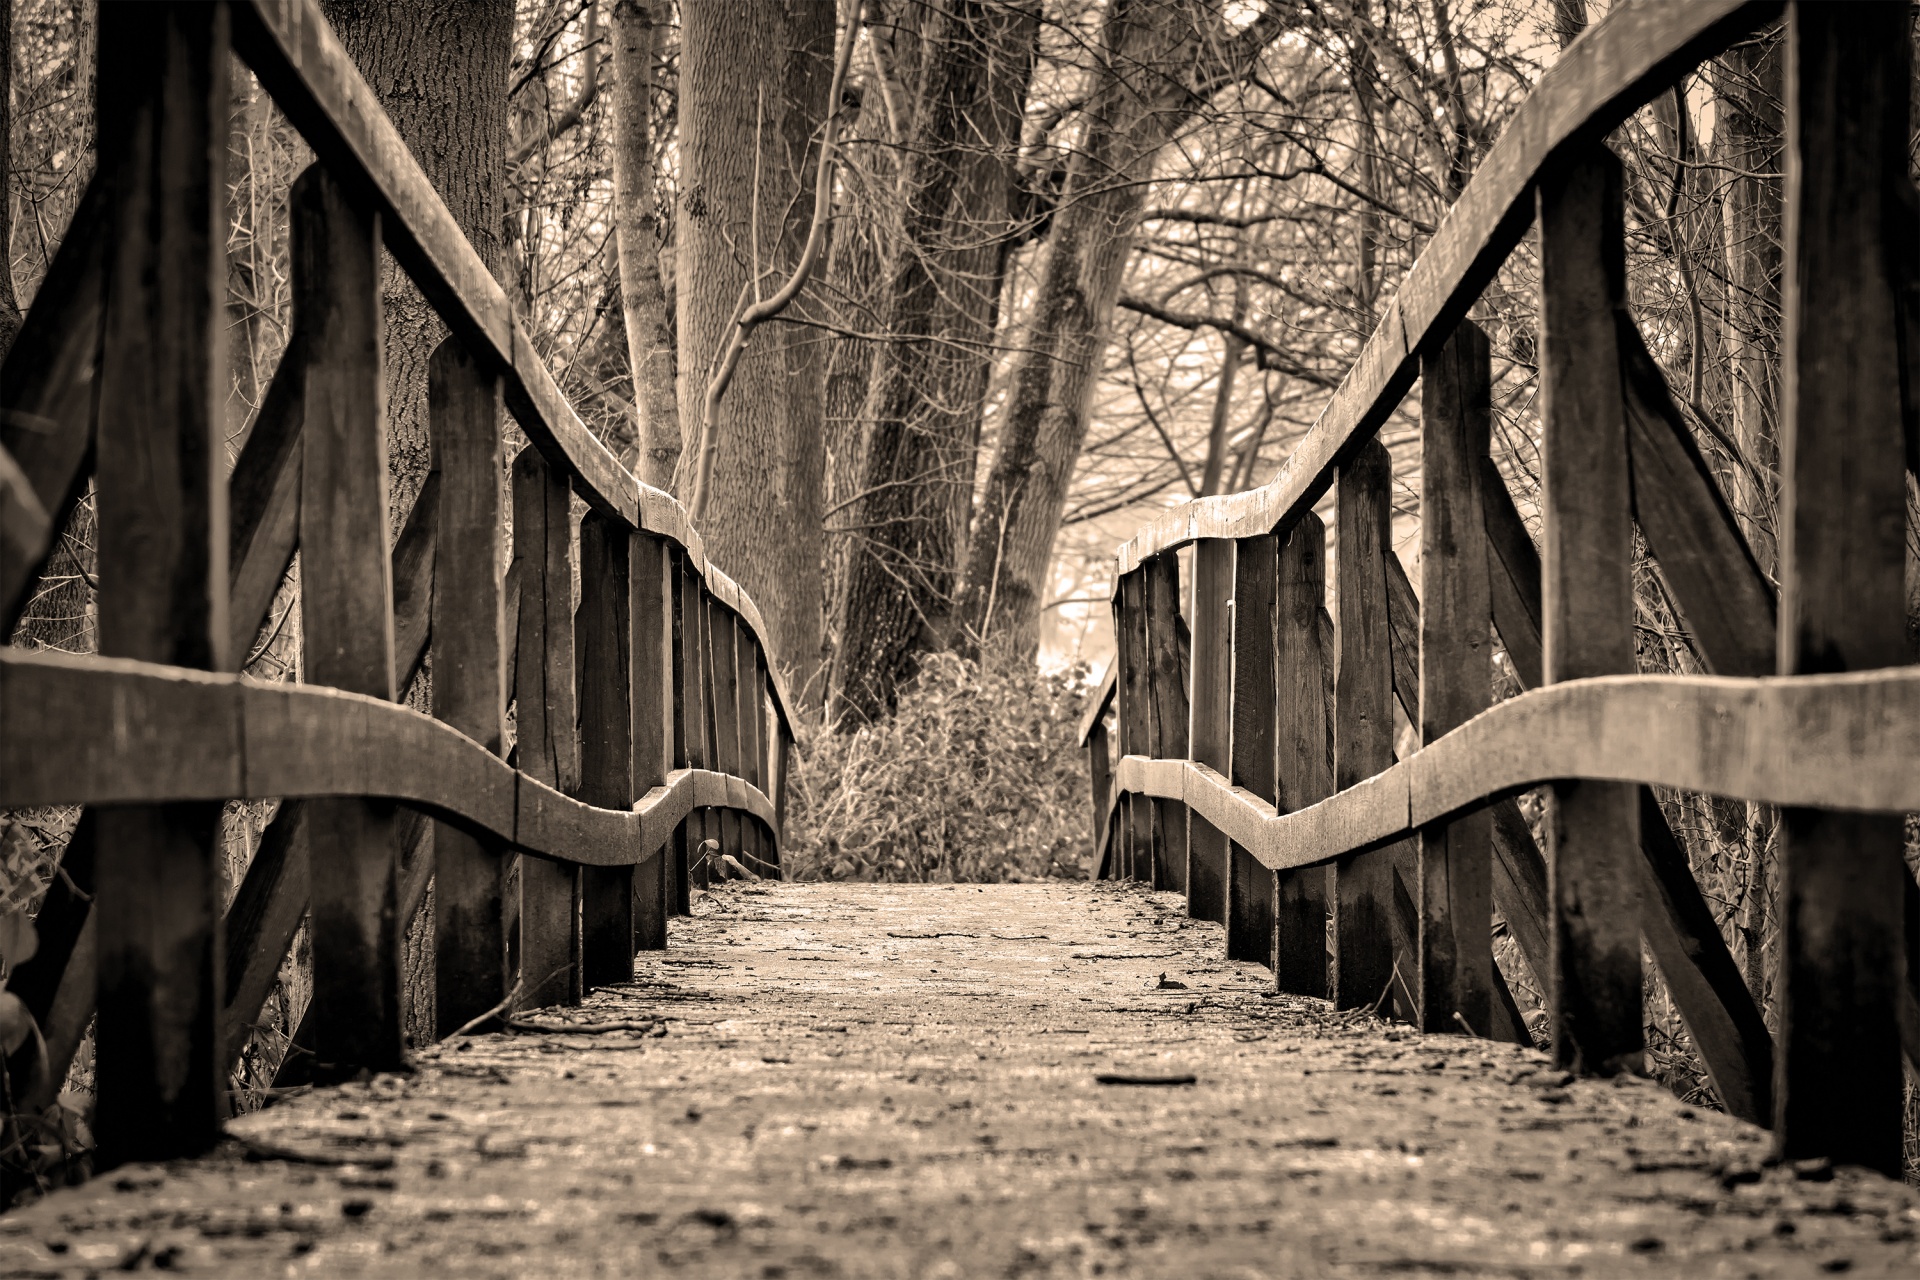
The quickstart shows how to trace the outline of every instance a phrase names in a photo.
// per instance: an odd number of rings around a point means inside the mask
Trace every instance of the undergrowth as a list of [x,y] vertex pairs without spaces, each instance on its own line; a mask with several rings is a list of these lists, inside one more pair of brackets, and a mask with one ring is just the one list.
[[934,654],[900,698],[897,714],[887,721],[844,732],[830,726],[815,733],[793,770],[785,861],[788,879],[909,882],[994,882],[1087,877],[1091,849],[1088,771],[1075,737],[1088,694],[1084,668],[1042,674],[1029,663],[992,658],[982,665],[951,654]]

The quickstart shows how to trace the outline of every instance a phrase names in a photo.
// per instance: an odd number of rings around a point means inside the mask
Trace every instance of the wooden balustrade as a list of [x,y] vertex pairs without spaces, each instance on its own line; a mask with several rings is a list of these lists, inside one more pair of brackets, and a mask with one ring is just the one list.
[[[1901,866],[1902,815],[1920,808],[1920,676],[1904,640],[1905,471],[1920,464],[1911,381],[1913,268],[1904,11],[1892,5],[1622,2],[1565,52],[1518,111],[1421,257],[1317,423],[1268,486],[1172,507],[1119,549],[1113,588],[1117,656],[1085,719],[1099,874],[1185,889],[1191,914],[1225,922],[1227,954],[1271,967],[1277,989],[1394,1011],[1428,1031],[1531,1038],[1491,950],[1496,910],[1546,999],[1555,1056],[1575,1071],[1643,1071],[1642,946],[1653,957],[1726,1109],[1774,1129],[1783,1155],[1823,1155],[1899,1172],[1902,1052],[1920,1069],[1920,1003],[1906,957],[1920,954],[1920,892]],[[1625,297],[1621,168],[1604,135],[1679,77],[1786,8],[1789,51],[1783,533],[1778,606],[1632,317]],[[1657,785],[1783,806],[1781,1036],[1770,1033],[1651,789]],[[1542,539],[1537,550],[1489,453],[1488,341],[1465,317],[1521,236],[1537,223],[1541,264]],[[1709,676],[1636,675],[1632,580],[1637,530]],[[1421,582],[1417,594],[1390,545],[1391,458],[1374,437],[1419,376]],[[1175,554],[1193,546],[1191,683],[1179,690],[1166,638],[1182,637]],[[1325,532],[1313,510],[1335,490],[1338,622],[1323,636]],[[1512,797],[1535,787],[1545,793],[1544,856]],[[1523,693],[1490,707],[1495,636]],[[1394,761],[1393,697],[1417,732],[1418,751]]]
[[[433,886],[435,1035],[631,978],[635,949],[665,946],[668,915],[686,912],[690,851],[704,880],[722,855],[776,877],[794,707],[755,604],[714,564],[677,501],[636,481],[573,415],[506,302],[310,0],[103,6],[97,170],[0,377],[0,620],[10,632],[54,538],[90,479],[98,502],[101,657],[0,651],[0,806],[86,805],[39,917],[42,947],[10,980],[44,1031],[50,1072],[14,1082],[16,1104],[45,1106],[96,1014],[99,1164],[192,1154],[217,1136],[228,1077],[304,918],[311,922],[314,986],[283,1072],[314,1080],[405,1067],[407,1020],[398,962],[403,932]],[[318,158],[291,192],[294,314],[288,348],[229,475],[218,433],[227,68],[231,47],[305,136]],[[390,549],[377,266],[384,244],[453,331],[429,364],[430,473]],[[298,554],[304,684],[270,684],[238,675]],[[216,853],[223,800],[280,801],[228,909],[222,914]],[[512,560],[503,573],[503,415],[533,442],[511,463]],[[397,701],[429,661],[431,716]]]

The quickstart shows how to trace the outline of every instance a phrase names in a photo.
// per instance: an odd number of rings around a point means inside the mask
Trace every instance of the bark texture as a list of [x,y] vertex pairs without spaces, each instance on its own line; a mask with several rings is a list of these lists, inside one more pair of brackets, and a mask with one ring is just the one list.
[[876,350],[864,416],[866,433],[845,586],[839,594],[830,711],[864,721],[892,712],[899,684],[913,674],[919,653],[945,646],[950,636],[959,553],[964,542],[1008,245],[1013,237],[1014,162],[1038,27],[1037,9],[949,0],[923,9],[923,78],[900,181],[903,214],[876,319],[891,338]]
[[[684,435],[700,423],[706,389],[740,300],[758,280],[760,297],[776,292],[790,271],[809,226],[817,132],[825,116],[837,17],[831,0],[738,0],[732,3],[687,5],[682,14],[679,116],[681,184],[675,249],[677,330],[682,354],[679,401],[684,438],[678,483],[690,490],[697,443]],[[762,326],[747,349],[716,415],[717,454],[702,532],[711,560],[746,587],[768,622],[776,659],[817,700],[822,628],[821,510],[824,349],[817,330],[808,327],[805,294],[782,322]]]
[[[506,94],[513,25],[513,0],[417,0],[403,5],[381,0],[323,0],[322,9],[411,151],[488,268],[500,277],[502,200],[507,134]],[[427,375],[429,356],[448,331],[404,274],[388,258],[382,277],[386,338],[387,426],[394,531],[400,529],[428,468]]]

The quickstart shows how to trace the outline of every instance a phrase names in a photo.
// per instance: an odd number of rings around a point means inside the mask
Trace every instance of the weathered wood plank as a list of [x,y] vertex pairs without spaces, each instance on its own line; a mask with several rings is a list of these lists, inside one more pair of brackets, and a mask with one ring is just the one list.
[[[502,461],[499,379],[456,338],[442,343],[428,365],[432,476],[438,477],[431,614],[434,639],[433,715],[496,756],[503,752],[507,683],[504,667],[507,645],[500,574]],[[436,1033],[445,1036],[504,1000],[508,988],[505,883],[508,858],[500,841],[442,824],[433,831]]]
[[[1280,544],[1277,536],[1266,535],[1241,540],[1234,545],[1230,704],[1232,716],[1228,779],[1268,803],[1278,800],[1275,640]],[[1254,960],[1272,967],[1277,886],[1273,874],[1261,866],[1245,846],[1229,843],[1224,890],[1224,912],[1229,957]]]
[[[635,535],[604,515],[590,510],[581,520],[579,539],[580,604],[574,620],[578,706],[580,779],[576,796],[590,805],[610,809],[630,808],[635,795],[635,723],[629,683],[634,674],[630,540]],[[632,981],[634,957],[633,868],[585,868],[580,875],[580,940],[583,989]]]
[[[1098,723],[1091,729],[1084,742],[1088,757],[1091,799],[1092,845],[1096,862],[1092,878],[1097,879],[1107,878],[1106,860],[1108,840],[1108,821],[1113,799],[1112,784],[1111,746],[1108,727],[1103,723]],[[1191,892],[1192,874],[1190,862],[1189,884]]]
[[1630,315],[1621,310],[1614,314],[1623,369],[1633,513],[1707,668],[1719,674],[1742,676],[1768,675],[1775,669],[1775,601],[1773,592],[1671,396],[1664,377]]
[[[1317,804],[1334,791],[1327,750],[1325,651],[1319,634],[1325,599],[1325,528],[1318,516],[1308,511],[1290,530],[1279,552],[1275,612],[1275,723],[1277,808],[1287,813]],[[1328,870],[1309,867],[1276,875],[1274,969],[1278,990],[1312,996],[1325,996],[1328,990]]]
[[[290,194],[295,285],[309,349],[302,387],[299,523],[303,673],[308,682],[391,700],[396,696],[390,566],[377,216],[354,205],[324,170],[308,168]],[[397,909],[397,813],[391,803],[354,799],[308,801],[304,824],[309,852],[314,985],[311,1024],[316,1080],[400,1068],[405,1062]]]
[[[740,738],[741,766],[738,775],[754,786],[763,788],[765,781],[762,763],[762,740],[766,720],[764,667],[750,629],[742,623],[734,627],[735,667],[738,678],[738,702],[737,719]],[[764,860],[763,834],[754,823],[743,823],[742,839],[744,863],[757,874],[768,875],[772,869]]]
[[[638,799],[662,783],[673,766],[672,613],[673,592],[671,576],[677,572],[664,538],[638,531],[631,536],[629,552],[631,641],[629,682],[631,726],[631,799]],[[671,905],[671,873],[672,848],[636,869],[633,881],[633,948],[640,950],[661,950],[667,945],[667,920]]]
[[[224,400],[222,316],[228,51],[227,12],[222,7],[130,6],[103,11],[99,20],[98,169],[111,185],[96,454],[99,650],[104,654],[217,671],[228,665],[226,485],[219,409]],[[96,916],[99,1006],[96,1039],[96,1168],[197,1153],[216,1141],[221,1108],[217,982],[220,901],[217,803],[115,809],[98,816]]]
[[[1392,659],[1385,558],[1391,554],[1392,461],[1384,446],[1375,441],[1342,466],[1337,491],[1337,607],[1333,787],[1343,790],[1391,766],[1393,759]],[[1349,857],[1335,864],[1332,874],[1333,939],[1331,995],[1337,1009],[1376,1004],[1391,980],[1395,955],[1391,918],[1395,849]]]
[[[516,646],[514,697],[517,764],[522,773],[562,793],[573,794],[581,782],[576,713],[573,626],[573,543],[568,482],[564,472],[552,467],[531,445],[517,454],[512,467],[514,564],[520,570],[521,604]],[[580,998],[579,874],[574,867],[522,858],[520,866],[519,944],[521,1008],[577,1003]]]
[[[677,709],[675,726],[677,767],[703,769],[711,766],[712,758],[708,744],[702,635],[704,628],[703,583],[694,567],[684,561],[675,596]],[[693,814],[677,837],[681,845],[676,854],[680,898],[675,910],[684,915],[688,909],[686,895],[692,886],[709,883],[701,846],[706,837],[704,815]]]
[[285,577],[298,543],[300,480],[300,438],[306,412],[306,371],[309,351],[301,295],[306,289],[295,287],[292,334],[248,431],[228,483],[230,515],[230,644],[236,665],[241,665],[259,633]]
[[0,372],[0,451],[12,458],[38,512],[24,540],[0,530],[0,635],[11,635],[51,545],[84,488],[94,440],[94,394],[105,302],[104,271],[110,242],[106,232],[110,212],[106,181],[96,174],[86,188]]
[[[1122,754],[1154,755],[1151,734],[1151,693],[1147,639],[1145,571],[1136,571],[1120,579],[1115,611],[1115,624],[1119,647],[1117,660],[1122,664],[1117,709]],[[1114,863],[1120,879],[1143,879],[1143,870],[1150,867],[1152,816],[1151,800],[1131,795],[1126,800],[1125,836]]]
[[[1540,186],[1544,554],[1543,558],[1543,679],[1547,682],[1635,671],[1632,582],[1632,480],[1615,310],[1624,304],[1624,252],[1621,166],[1610,150],[1596,143]],[[1637,859],[1639,802],[1631,788],[1581,781],[1557,782],[1548,801],[1547,829],[1552,887],[1552,1011],[1556,1059],[1573,1070],[1603,1074],[1642,1070],[1644,1043]]]
[[1541,576],[1539,554],[1496,464],[1490,456],[1480,460],[1483,525],[1489,551],[1489,587],[1493,625],[1521,684],[1529,689],[1540,686],[1542,665]]
[[[1194,560],[1192,643],[1192,682],[1188,735],[1190,758],[1228,774],[1231,769],[1234,710],[1233,666],[1235,621],[1233,615],[1235,545],[1229,541],[1209,540],[1196,544]],[[1189,815],[1184,883],[1190,918],[1220,919],[1227,881],[1229,849],[1225,836],[1197,817]],[[1094,800],[1096,842],[1105,816],[1106,761],[1098,759]],[[1233,913],[1227,911],[1229,956],[1235,953]],[[1103,733],[1099,747],[1106,748]]]
[[[1187,756],[1188,702],[1184,625],[1180,612],[1179,562],[1171,555],[1151,560],[1145,568],[1145,618],[1147,633],[1147,664],[1150,694],[1150,740],[1153,753],[1157,758],[1178,758]],[[1186,886],[1186,816],[1179,805],[1158,800],[1153,802],[1150,864],[1136,869],[1155,887],[1184,893]]]
[[[1488,455],[1490,424],[1490,355],[1485,335],[1469,321],[1422,368],[1421,591],[1419,625],[1419,732],[1422,745],[1434,742],[1488,707],[1492,672],[1491,604],[1479,461]],[[1478,813],[1421,832],[1413,892],[1419,916],[1418,1023],[1425,1031],[1487,1034],[1492,1021],[1491,889],[1491,819]]]
[[[741,737],[735,618],[731,611],[710,597],[707,612],[709,651],[711,709],[714,737],[716,771],[738,776],[742,766]],[[742,830],[738,815],[718,814],[720,853],[743,857]]]
[[[1906,217],[1910,58],[1906,11],[1895,6],[1801,4],[1789,8],[1782,444],[1780,672],[1817,673],[1884,667],[1907,661],[1903,584],[1905,513],[1898,307],[1888,265],[1911,254]],[[1897,1176],[1902,1160],[1902,1085],[1898,1031],[1902,939],[1903,821],[1796,809],[1783,812],[1780,892],[1782,1034],[1777,1074],[1777,1142],[1783,1156],[1825,1156]]]

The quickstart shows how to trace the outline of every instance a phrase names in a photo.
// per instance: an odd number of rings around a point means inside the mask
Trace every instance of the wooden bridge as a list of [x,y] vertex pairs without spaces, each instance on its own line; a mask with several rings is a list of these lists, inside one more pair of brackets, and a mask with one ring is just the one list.
[[[0,1269],[63,1275],[117,1266],[570,1273],[656,1262],[703,1274],[1069,1274],[1208,1268],[1483,1273],[1911,1268],[1920,1204],[1900,1183],[1904,1056],[1920,1063],[1920,894],[1902,862],[1904,813],[1920,810],[1920,679],[1905,638],[1906,473],[1920,466],[1920,222],[1907,173],[1909,42],[1903,5],[1790,4],[1786,365],[1780,590],[1759,571],[1624,303],[1621,172],[1603,136],[1689,69],[1780,15],[1778,3],[1624,1],[1562,56],[1492,150],[1314,428],[1270,485],[1173,509],[1121,549],[1114,593],[1120,656],[1086,724],[1102,875],[1144,886],[706,886],[720,856],[775,879],[793,711],[753,603],[707,557],[680,506],[638,482],[581,426],[490,277],[309,0],[102,6],[98,171],[0,378],[0,606],[9,630],[81,492],[97,498],[99,657],[0,650],[0,806],[86,805],[38,919],[39,951],[8,978],[38,1030],[6,1066],[14,1112],[43,1110],[93,1024],[98,1171],[160,1160],[49,1198],[0,1225]],[[241,56],[318,157],[293,188],[295,335],[230,474],[219,429],[227,53]],[[1783,807],[1782,1008],[1776,1036],[1745,985],[1650,786],[1745,798]],[[1538,552],[1489,456],[1489,345],[1467,315],[1531,225],[1542,257],[1543,550]],[[384,244],[452,330],[431,365],[432,474],[396,539],[387,527],[378,266]],[[281,1079],[344,1083],[229,1121],[229,1074],[304,918],[311,928],[313,996]],[[1726,1116],[1699,1115],[1643,1079],[1642,942],[1681,1012]],[[1373,437],[1418,378],[1423,389],[1419,590],[1390,549],[1390,458]],[[1638,531],[1709,673],[1635,675],[1631,574]],[[272,684],[237,674],[297,553],[304,681]],[[435,1047],[408,1051],[399,953],[432,879]],[[281,802],[229,904],[220,881],[220,805],[237,797]],[[1495,910],[1549,999],[1550,1058],[1534,1048],[1491,946]],[[511,557],[501,554],[503,413],[531,442],[511,464]],[[1337,619],[1326,612],[1325,530],[1313,508],[1335,493]],[[1495,635],[1525,693],[1490,707]],[[1544,853],[1512,797],[1546,791]],[[1394,761],[1394,698],[1422,746]],[[426,665],[431,715],[399,701]]]

